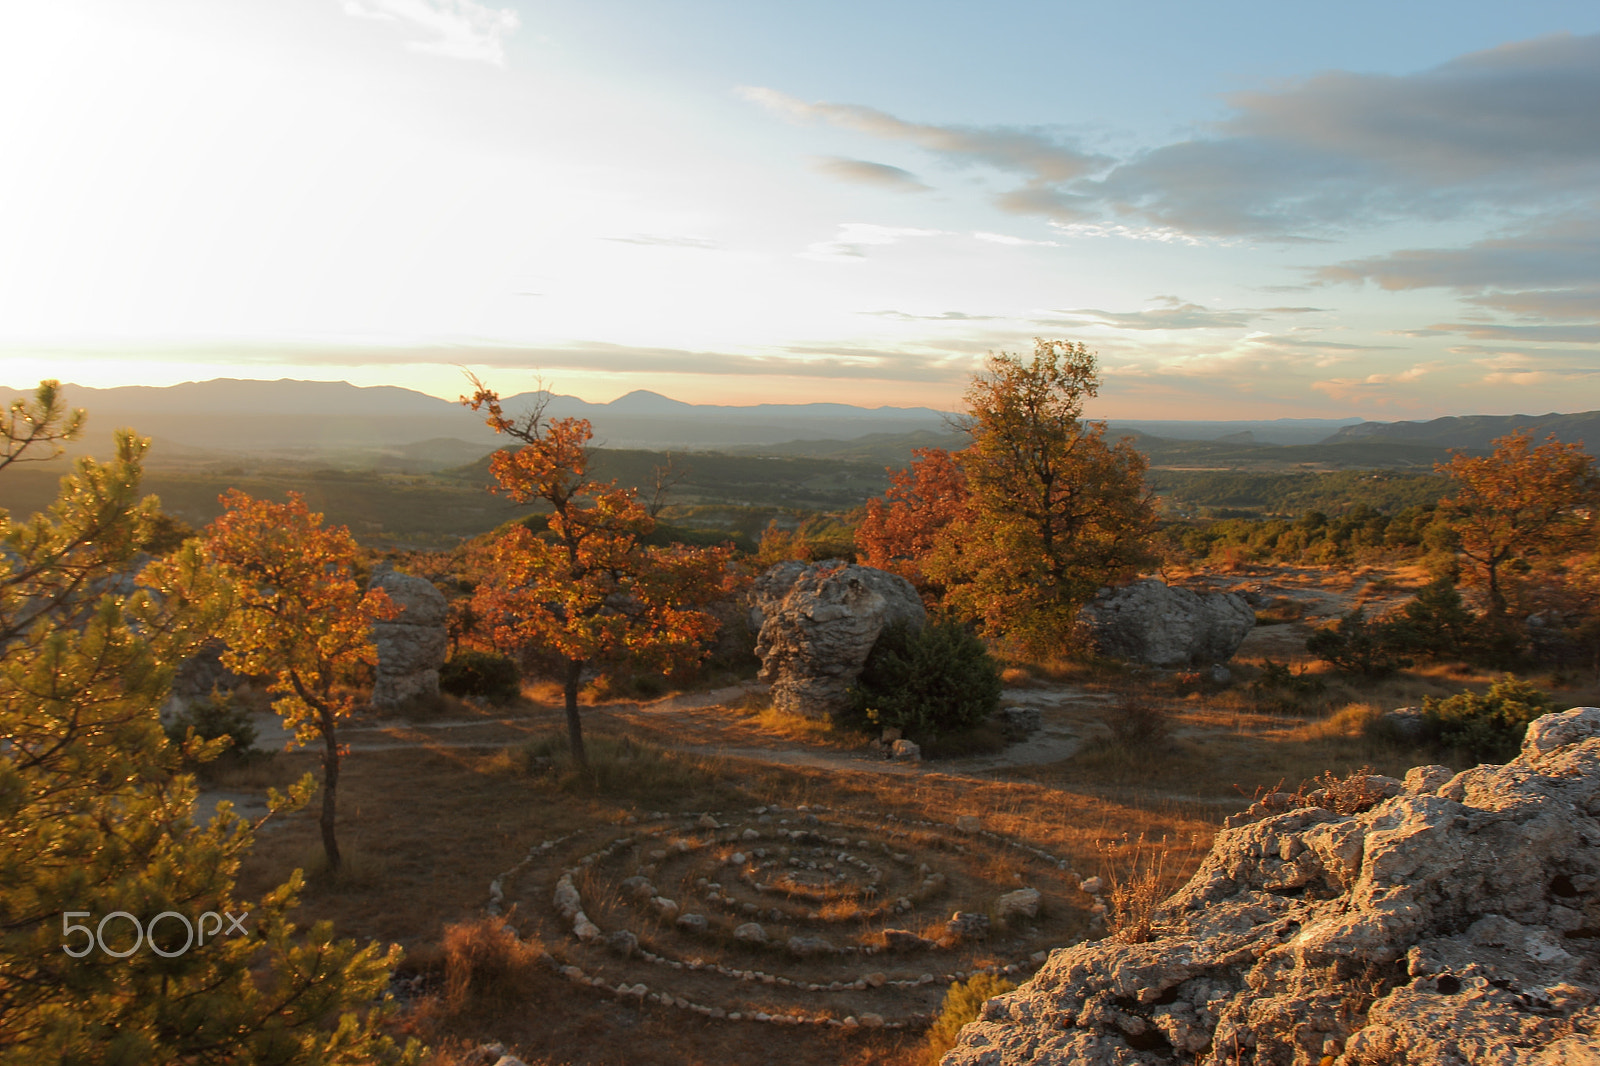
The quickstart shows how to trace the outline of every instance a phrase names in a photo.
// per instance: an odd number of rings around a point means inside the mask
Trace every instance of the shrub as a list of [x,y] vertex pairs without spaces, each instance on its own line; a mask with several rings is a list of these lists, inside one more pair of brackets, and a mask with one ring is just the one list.
[[1168,737],[1171,727],[1170,718],[1166,710],[1149,692],[1136,689],[1119,693],[1114,701],[1112,713],[1102,716],[1101,721],[1108,727],[1116,744],[1126,749],[1148,748],[1161,744]]
[[496,703],[505,703],[514,700],[520,693],[520,672],[516,663],[508,656],[493,652],[468,650],[459,652],[440,669],[440,687],[444,692],[460,697],[480,697]]
[[934,1064],[954,1045],[961,1029],[977,1019],[985,1003],[992,998],[1014,989],[1016,985],[1007,979],[986,973],[976,973],[968,981],[953,983],[947,991],[938,1017],[928,1032],[927,1061]]
[[444,931],[445,977],[444,1002],[450,1013],[459,1013],[477,1007],[505,1007],[528,1001],[541,975],[540,955],[543,949],[537,941],[521,941],[501,917],[486,917],[476,920],[447,926]]
[[1435,660],[1444,659],[1471,661],[1479,651],[1478,619],[1465,605],[1453,579],[1447,575],[1434,580],[1419,590],[1415,598],[1403,607],[1391,630],[1390,641],[1397,648]]
[[920,742],[977,727],[998,709],[1002,685],[999,670],[980,639],[959,623],[928,625],[917,632],[901,625],[888,627],[880,635],[851,694],[852,706],[839,717],[841,726],[866,729],[899,728],[906,737]]
[[164,727],[167,737],[175,744],[183,744],[191,728],[201,740],[209,741],[226,737],[230,742],[222,757],[231,762],[248,761],[260,753],[254,747],[258,734],[247,710],[237,705],[232,693],[213,689],[210,695],[189,705],[175,716],[172,722]]
[[1486,694],[1481,695],[1468,691],[1441,700],[1431,697],[1424,697],[1423,710],[1429,732],[1441,746],[1457,750],[1469,757],[1482,761],[1504,762],[1516,756],[1529,722],[1558,708],[1547,694],[1528,682],[1520,681],[1508,674],[1493,683]]
[[1330,626],[1315,630],[1307,640],[1307,651],[1318,659],[1328,662],[1341,671],[1371,678],[1384,677],[1412,664],[1396,648],[1393,627],[1384,622],[1367,622],[1362,608],[1357,607]]

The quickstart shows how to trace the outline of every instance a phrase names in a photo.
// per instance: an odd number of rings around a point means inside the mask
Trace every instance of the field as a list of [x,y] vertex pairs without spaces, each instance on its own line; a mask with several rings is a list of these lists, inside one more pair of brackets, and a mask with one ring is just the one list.
[[[1172,888],[1196,867],[1222,819],[1263,791],[1290,790],[1326,771],[1398,774],[1437,755],[1369,740],[1360,727],[1376,711],[1487,684],[1490,675],[1438,668],[1360,685],[1319,673],[1302,654],[1308,625],[1354,604],[1404,596],[1421,574],[1277,568],[1227,578],[1296,605],[1293,620],[1258,626],[1234,661],[1231,685],[1108,665],[1020,664],[1007,671],[1006,702],[1039,708],[1043,731],[998,753],[911,765],[884,761],[866,748],[866,738],[784,720],[766,709],[761,686],[734,678],[645,702],[592,698],[583,709],[597,773],[588,779],[565,764],[555,686],[533,682],[505,709],[445,700],[406,719],[361,719],[343,734],[351,748],[341,793],[341,836],[350,858],[337,883],[319,877],[316,820],[304,812],[266,823],[240,882],[246,894],[262,892],[298,867],[312,872],[301,920],[332,918],[343,935],[402,943],[407,957],[395,988],[407,1005],[399,1024],[438,1047],[435,1063],[461,1063],[479,1042],[500,1041],[533,1063],[713,1063],[770,1061],[771,1040],[782,1039],[785,1062],[914,1064],[923,1060],[923,1031],[949,984],[984,970],[1024,979],[1049,950],[1107,930],[1079,880],[1098,875],[1111,893],[1147,881]],[[286,782],[313,765],[309,754],[289,752],[215,782],[212,794],[251,804],[267,784]],[[1265,661],[1287,662],[1317,684],[1294,696],[1252,685]],[[582,940],[555,903],[564,872],[601,936]],[[1036,915],[1006,914],[1000,897],[1024,887],[1040,892]],[[988,932],[963,938],[946,926],[954,911],[985,915]],[[1117,736],[1109,726],[1131,717],[1154,724],[1146,733]],[[765,944],[733,935],[746,922],[762,925]],[[1565,705],[1594,701],[1595,691],[1558,691]],[[700,913],[704,926],[681,926],[674,918]]]

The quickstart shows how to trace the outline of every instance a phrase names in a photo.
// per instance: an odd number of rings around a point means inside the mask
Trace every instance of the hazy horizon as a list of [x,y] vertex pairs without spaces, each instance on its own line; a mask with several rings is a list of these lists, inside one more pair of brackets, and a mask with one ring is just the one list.
[[285,0],[272,6],[61,0],[0,11],[0,134],[15,161],[0,176],[0,361],[19,390],[48,377],[99,388],[232,378],[350,381],[455,398],[466,366],[506,396],[538,387],[601,404],[641,389],[695,404],[831,403],[954,410],[987,351],[1029,352],[1033,336],[1079,340],[1100,353],[1104,385],[1088,414],[1108,420],[1431,419],[1435,416],[1600,409],[1600,8],[1579,2],[1348,4],[1336,13],[1281,5],[838,4],[779,9],[709,0],[592,6],[561,0]]

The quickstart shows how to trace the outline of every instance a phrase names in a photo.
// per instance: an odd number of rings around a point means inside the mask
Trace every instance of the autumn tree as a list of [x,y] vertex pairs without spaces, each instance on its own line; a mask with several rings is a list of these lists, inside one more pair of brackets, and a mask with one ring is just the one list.
[[300,494],[290,493],[286,503],[257,500],[236,489],[221,496],[225,511],[206,528],[202,540],[207,554],[232,581],[232,606],[224,630],[224,664],[241,674],[270,676],[270,691],[279,697],[272,706],[302,745],[321,740],[323,772],[320,829],[329,870],[336,873],[342,864],[335,833],[337,792],[342,755],[336,725],[353,711],[357,696],[337,686],[338,677],[357,665],[377,663],[370,632],[372,622],[397,615],[398,609],[381,589],[363,591],[353,574],[359,549],[346,527],[322,527],[322,514],[309,512]]
[[[41,1063],[356,1064],[416,1061],[419,1051],[400,1052],[377,1028],[387,1006],[377,1004],[400,952],[335,940],[325,923],[300,936],[287,918],[299,886],[298,876],[255,902],[236,898],[233,883],[253,833],[224,803],[208,826],[193,823],[197,791],[181,760],[215,755],[224,742],[168,744],[157,717],[177,663],[215,631],[228,591],[192,544],[140,570],[139,546],[149,543],[158,501],[138,495],[145,441],[122,431],[110,461],[77,460],[48,512],[19,521],[0,511],[0,862],[0,1065]],[[82,411],[67,412],[54,382],[47,382],[0,421],[0,468],[53,452],[82,426]],[[246,935],[218,935],[222,913],[247,918]],[[217,916],[205,943],[187,943],[207,912]]]
[[588,478],[588,445],[593,430],[586,419],[545,419],[542,403],[518,418],[505,417],[498,395],[473,377],[474,395],[461,402],[488,413],[487,425],[521,443],[520,449],[497,451],[490,464],[500,492],[521,503],[541,502],[551,508],[546,531],[538,534],[519,524],[501,536],[493,545],[495,565],[492,576],[477,588],[474,611],[492,622],[499,640],[552,649],[564,663],[564,697],[570,747],[575,764],[587,766],[577,697],[586,665],[631,661],[663,669],[697,657],[719,622],[700,608],[728,592],[730,548],[651,547],[644,543],[655,522],[634,491]]
[[1508,607],[1508,573],[1527,561],[1570,545],[1595,523],[1595,508],[1600,505],[1594,459],[1584,452],[1581,444],[1561,444],[1553,435],[1535,448],[1530,433],[1523,431],[1497,438],[1490,456],[1470,456],[1453,450],[1450,462],[1437,464],[1435,469],[1452,480],[1455,493],[1440,503],[1458,538],[1461,553],[1472,565],[1472,572],[1484,588],[1487,624],[1497,629],[1505,626]]
[[1154,516],[1143,483],[1146,460],[1127,442],[1106,443],[1104,424],[1083,420],[1084,401],[1098,394],[1096,357],[1080,343],[1037,340],[1031,361],[1007,353],[993,354],[967,392],[969,445],[955,457],[970,494],[968,509],[941,527],[921,568],[928,579],[947,587],[946,605],[959,615],[981,619],[986,631],[1032,653],[1046,653],[1067,639],[1079,608],[1104,584],[1129,576],[1149,560],[1148,543]]
[[923,572],[922,560],[932,553],[941,533],[953,521],[971,522],[972,501],[958,456],[939,448],[913,448],[913,462],[910,468],[890,472],[892,482],[884,497],[869,499],[854,538],[866,565],[900,574],[920,590],[937,596],[942,590],[930,589],[929,580]]

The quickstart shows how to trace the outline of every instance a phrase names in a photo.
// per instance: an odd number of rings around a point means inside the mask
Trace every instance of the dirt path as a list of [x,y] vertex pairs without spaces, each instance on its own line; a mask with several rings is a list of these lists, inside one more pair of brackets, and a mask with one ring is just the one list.
[[[751,684],[674,696],[646,703],[621,702],[584,707],[585,719],[642,727],[659,745],[692,754],[838,772],[909,776],[930,772],[957,777],[982,775],[1006,768],[1059,762],[1073,755],[1082,739],[1064,720],[1067,707],[1099,708],[1109,697],[1073,686],[1031,687],[1005,690],[1002,703],[1040,709],[1042,730],[994,754],[941,760],[934,764],[891,761],[869,751],[828,748],[762,732],[730,706],[765,687]],[[563,719],[560,710],[543,709],[516,716],[492,715],[463,719],[420,721],[358,719],[342,727],[339,735],[351,754],[421,748],[490,749],[513,746],[548,730]],[[202,789],[196,813],[208,821],[222,800],[228,800],[239,815],[256,820],[268,813],[261,793],[224,789]],[[293,736],[271,712],[254,713],[258,748],[269,751],[284,750]]]

